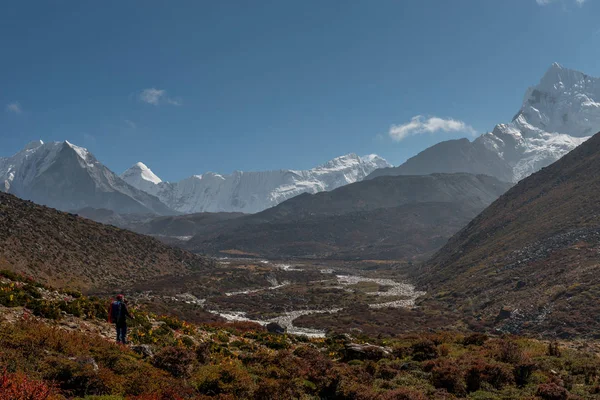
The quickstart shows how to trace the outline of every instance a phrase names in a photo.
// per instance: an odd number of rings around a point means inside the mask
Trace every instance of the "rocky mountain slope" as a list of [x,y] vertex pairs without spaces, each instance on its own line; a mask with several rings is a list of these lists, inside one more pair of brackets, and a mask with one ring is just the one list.
[[129,285],[167,276],[184,276],[190,273],[212,267],[212,260],[175,248],[171,248],[152,238],[113,227],[99,224],[72,214],[65,213],[26,201],[5,193],[0,193],[0,269],[7,269],[33,276],[48,283],[64,286],[76,287],[92,291],[102,289],[119,290]]
[[38,141],[29,144],[20,152],[11,157],[0,158],[0,190],[4,191],[35,202],[66,211],[72,211],[85,207],[104,208],[125,213],[173,214],[170,210],[155,197],[133,187],[125,182],[103,165],[87,150],[67,142],[45,143]]
[[513,181],[513,171],[497,152],[490,150],[479,141],[470,142],[467,138],[445,141],[428,148],[399,166],[379,169],[370,174],[367,179],[371,179],[380,176],[415,175],[423,175],[442,172],[449,173],[461,173],[483,174],[496,177],[502,181],[509,182]]
[[371,176],[415,174],[426,174],[436,172],[476,172],[489,174],[503,180],[516,182],[552,163],[579,145],[600,129],[600,78],[591,77],[583,73],[565,68],[555,63],[550,67],[537,86],[527,89],[521,108],[510,123],[497,125],[491,133],[486,133],[470,143],[466,139],[442,142],[424,151],[397,168],[375,171]]
[[383,159],[375,155],[360,157],[354,154],[350,154],[332,160],[318,167],[308,170],[286,170],[251,172],[236,171],[230,175],[222,175],[209,172],[202,175],[196,175],[178,182],[171,183],[162,181],[144,163],[138,163],[122,174],[121,178],[133,186],[152,195],[156,196],[171,209],[181,213],[218,212],[234,212],[253,213],[265,210],[302,193],[315,193],[334,189],[347,184],[360,181],[376,169],[391,166]]
[[206,226],[185,246],[192,250],[214,254],[236,252],[272,257],[291,256],[345,258],[410,258],[430,253],[443,245],[448,238],[511,186],[489,176],[465,174],[435,174],[428,176],[411,176],[385,177],[351,184],[332,191],[298,196],[260,213]]
[[565,336],[581,334],[595,335],[600,327],[600,309],[596,301],[600,293],[600,279],[598,273],[598,255],[600,250],[600,135],[599,133],[553,164],[523,180],[502,196],[457,234],[421,269],[414,274],[429,294],[429,301],[441,303],[453,309],[458,309],[478,324],[513,332],[536,332]]

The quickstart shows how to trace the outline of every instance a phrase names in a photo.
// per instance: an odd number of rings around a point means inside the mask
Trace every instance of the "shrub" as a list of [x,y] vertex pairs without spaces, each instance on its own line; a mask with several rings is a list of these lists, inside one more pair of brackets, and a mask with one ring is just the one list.
[[514,340],[508,339],[502,339],[497,342],[498,348],[498,352],[496,358],[500,361],[506,363],[512,364],[516,364],[520,363],[523,359],[523,353],[518,344]]
[[556,357],[560,357],[561,355],[561,351],[559,347],[557,342],[550,342],[548,346],[547,355],[549,356]]
[[411,346],[412,352],[412,358],[416,361],[422,361],[434,359],[439,356],[437,346],[433,341],[429,340],[423,340],[416,343]]
[[410,389],[404,388],[393,390],[385,393],[381,396],[381,400],[425,400],[428,398],[424,394]]
[[530,383],[531,378],[536,368],[535,364],[529,361],[523,361],[514,367],[513,373],[516,385],[520,387],[523,387]]
[[48,400],[54,397],[55,392],[53,388],[49,386],[44,382],[30,379],[25,374],[19,373],[5,373],[0,378],[0,400],[13,400],[17,399],[32,400]]
[[50,319],[57,320],[61,318],[61,311],[58,305],[54,303],[44,300],[37,299],[33,299],[27,303],[27,307],[31,310],[34,315],[37,316]]
[[480,333],[473,333],[473,334],[466,336],[463,340],[463,345],[466,346],[472,345],[481,346],[489,339],[487,335]]
[[209,362],[211,357],[210,350],[210,344],[206,342],[203,342],[198,345],[195,350],[196,360],[201,364],[205,364]]
[[462,370],[459,367],[454,361],[446,359],[439,360],[431,361],[424,368],[431,371],[431,381],[434,386],[439,389],[444,389],[451,393],[461,396],[466,393],[466,387]]
[[543,384],[539,385],[537,391],[536,395],[540,397],[544,400],[567,400],[569,396],[568,391],[564,388],[559,386],[554,383],[549,383],[547,384]]
[[255,385],[249,374],[243,367],[239,361],[225,361],[218,365],[208,365],[200,368],[193,378],[193,383],[197,391],[202,394],[213,396],[224,394],[229,394],[239,398],[249,398],[255,389]]
[[467,371],[466,378],[467,391],[472,392],[479,390],[483,382],[490,384],[496,389],[500,389],[504,386],[514,382],[513,372],[508,365],[496,363],[492,364],[487,362],[484,360],[476,360]]
[[171,346],[167,346],[158,351],[152,361],[153,365],[170,373],[175,377],[189,377],[190,374],[193,368],[193,364],[196,358],[196,354],[192,351],[186,348]]

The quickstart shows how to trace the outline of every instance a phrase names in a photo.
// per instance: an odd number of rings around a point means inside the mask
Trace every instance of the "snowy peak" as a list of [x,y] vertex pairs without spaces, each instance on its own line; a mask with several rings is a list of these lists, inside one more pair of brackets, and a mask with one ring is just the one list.
[[516,126],[525,132],[539,130],[545,132],[565,134],[576,137],[588,137],[597,132],[600,127],[600,79],[589,76],[581,72],[565,68],[556,63],[550,67],[537,86],[528,89],[523,102],[522,108],[513,121]]
[[153,184],[158,184],[163,181],[150,170],[143,162],[138,162],[130,168],[124,172],[121,176],[124,180],[126,176],[128,178],[125,180],[130,180],[136,177],[141,180],[149,182]]
[[414,174],[429,174],[435,172],[460,172],[489,174],[502,180],[516,182],[551,164],[576,147],[600,130],[600,79],[589,76],[581,72],[565,68],[557,63],[553,63],[537,85],[527,89],[521,107],[510,123],[499,124],[490,132],[482,135],[473,141],[446,141],[430,147],[396,168],[379,171],[372,176]]
[[485,134],[476,140],[488,149],[498,153],[503,160],[513,169],[513,181],[518,181],[557,160],[600,130],[600,79],[589,76],[581,72],[565,68],[555,62],[543,76],[539,84],[527,90],[522,106],[511,123],[497,125],[492,133]]
[[375,154],[371,154],[361,157],[360,158],[362,163],[374,166],[377,168],[388,168],[393,166],[383,158]]
[[234,212],[255,213],[274,206],[290,198],[303,193],[314,193],[334,189],[344,185],[360,181],[376,169],[391,166],[384,159],[376,155],[361,157],[353,153],[335,158],[315,168],[307,170],[281,170],[250,172],[238,171],[225,175],[209,172],[191,177],[178,182],[163,182],[157,177],[141,162],[121,174],[122,179],[137,189],[156,196],[173,210],[184,213],[207,212]]
[[86,149],[66,141],[46,143],[36,141],[29,144],[21,151],[10,157],[0,158],[0,190],[14,194],[22,198],[62,210],[71,211],[86,207],[103,208],[125,213],[150,213],[167,214],[172,212],[156,198],[129,185],[102,164]]

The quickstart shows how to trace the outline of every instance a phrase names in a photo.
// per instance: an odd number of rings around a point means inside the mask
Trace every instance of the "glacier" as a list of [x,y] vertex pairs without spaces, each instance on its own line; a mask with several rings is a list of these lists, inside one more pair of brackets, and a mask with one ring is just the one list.
[[582,143],[600,130],[600,78],[595,78],[578,71],[565,68],[555,62],[543,76],[539,84],[527,90],[521,108],[510,123],[497,125],[492,132],[482,135],[474,141],[497,153],[513,170],[513,181],[517,182],[542,168],[551,164]]
[[313,169],[305,170],[278,170],[255,172],[236,171],[231,174],[225,175],[210,172],[200,175],[195,175],[178,182],[164,182],[144,164],[139,162],[120,175],[124,181],[140,190],[157,197],[172,210],[183,213],[212,212],[232,212],[255,213],[274,206],[288,199],[303,193],[314,193],[331,190],[361,180],[377,169],[391,166],[387,161],[376,155],[359,156],[355,154],[348,154],[334,159]]

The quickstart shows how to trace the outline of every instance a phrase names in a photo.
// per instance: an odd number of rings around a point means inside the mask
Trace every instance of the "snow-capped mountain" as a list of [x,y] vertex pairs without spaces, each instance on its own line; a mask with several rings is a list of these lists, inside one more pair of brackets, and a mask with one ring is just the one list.
[[470,142],[464,140],[442,142],[424,151],[398,167],[375,172],[371,177],[385,175],[426,174],[434,172],[476,172],[487,173],[503,180],[518,181],[554,162],[589,138],[600,130],[600,78],[590,77],[584,73],[564,68],[555,62],[548,70],[538,85],[528,89],[521,108],[510,123],[497,125],[491,133],[487,133]]
[[90,152],[83,148],[72,144],[67,141],[47,143],[36,141],[30,143],[21,151],[11,157],[0,158],[0,190],[11,193],[34,202],[67,211],[77,210],[85,207],[104,208],[123,213],[144,213],[173,214],[170,210],[155,197],[135,188],[124,181],[98,161]]
[[360,157],[355,154],[348,154],[334,159],[311,170],[281,170],[257,172],[246,172],[236,171],[228,176],[210,172],[200,175],[195,175],[181,181],[172,183],[162,181],[144,163],[138,163],[123,173],[120,177],[131,185],[152,195],[156,196],[171,209],[183,213],[208,212],[234,212],[255,213],[274,206],[290,198],[303,193],[314,193],[334,189],[344,185],[362,180],[374,170],[391,166],[388,162],[376,155]]

